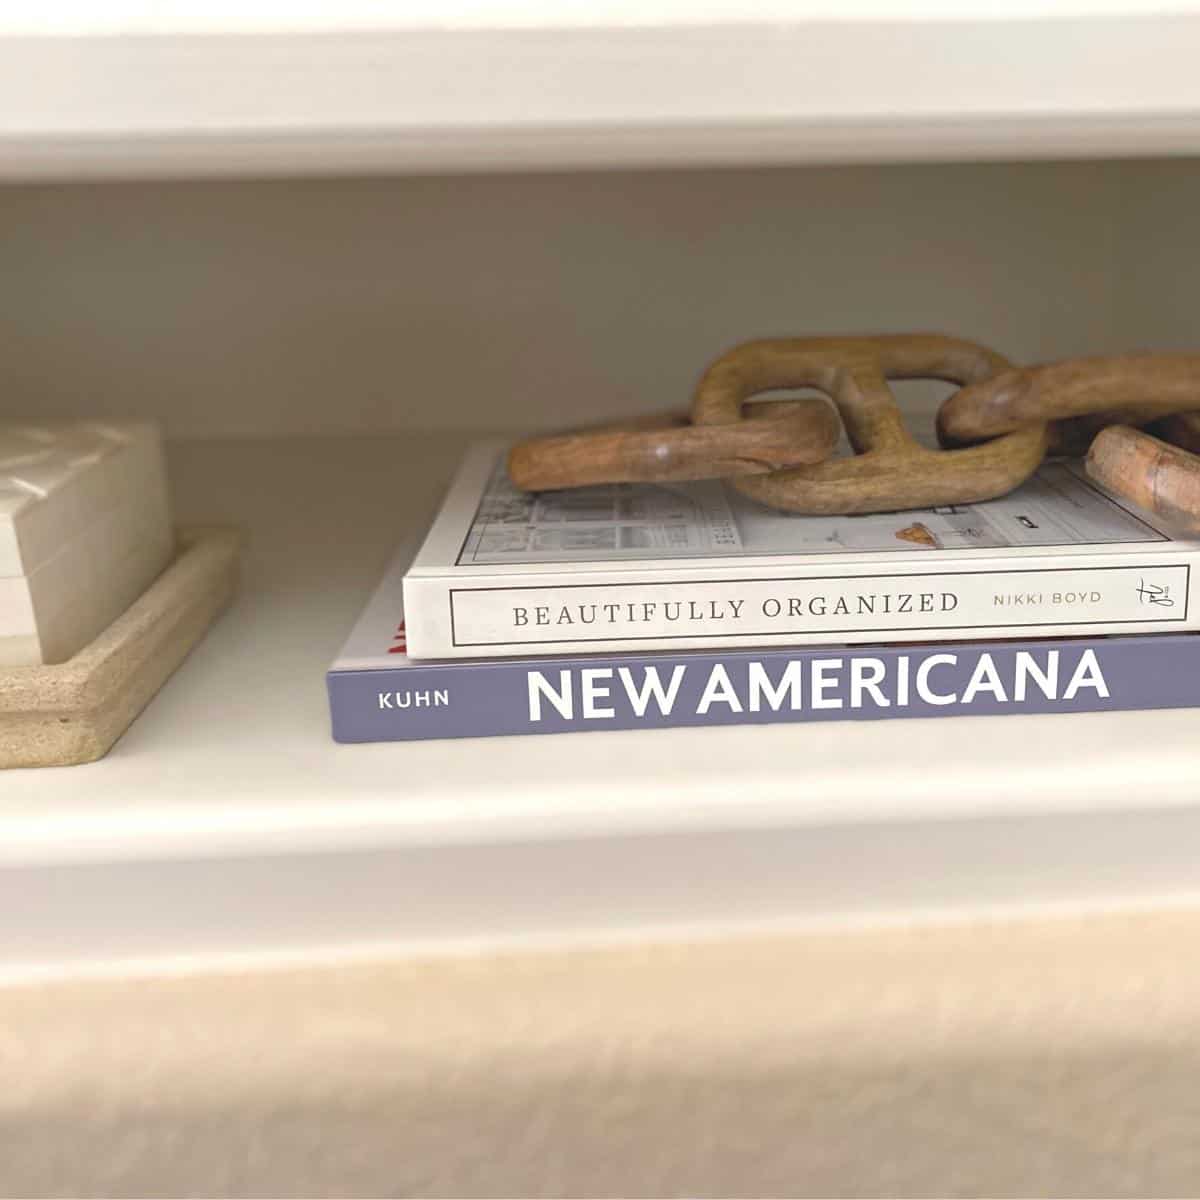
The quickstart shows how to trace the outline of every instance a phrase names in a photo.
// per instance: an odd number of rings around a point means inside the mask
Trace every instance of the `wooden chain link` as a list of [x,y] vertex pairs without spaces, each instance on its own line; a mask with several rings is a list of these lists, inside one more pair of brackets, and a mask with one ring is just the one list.
[[769,506],[808,514],[850,514],[932,507],[992,498],[1012,490],[1032,474],[1044,457],[1049,440],[1045,421],[963,450],[931,450],[919,444],[907,430],[888,381],[894,379],[937,379],[960,384],[982,381],[1011,366],[1002,356],[976,343],[935,335],[891,335],[887,336],[768,340],[745,343],[722,356],[705,371],[695,394],[691,416],[697,425],[724,425],[734,418],[747,397],[768,389],[814,387],[830,398],[839,411],[855,455],[732,482],[740,491]]
[[[938,428],[943,445],[964,445],[1035,422],[1050,420],[1056,424],[1058,449],[1079,449],[1088,442],[1086,465],[1088,474],[1109,489],[1157,515],[1182,532],[1200,533],[1200,458],[1190,451],[1200,448],[1200,425],[1193,414],[1200,409],[1200,355],[1142,355],[1084,358],[1007,371],[968,386],[949,398],[939,411]],[[1150,424],[1153,434],[1134,427]]]
[[[794,512],[825,515],[879,512],[976,502],[1002,495],[1025,481],[1048,454],[1087,452],[1087,472],[1108,488],[1190,532],[1200,533],[1200,456],[1200,383],[1200,355],[1144,355],[1083,359],[1019,368],[985,346],[937,334],[760,340],[739,345],[716,360],[703,374],[694,396],[690,425],[684,418],[658,419],[522,442],[510,453],[509,471],[515,485],[529,491],[612,482],[661,482],[721,477],[762,504]],[[960,385],[938,414],[939,451],[921,446],[907,430],[888,382],[898,379],[937,379]],[[832,409],[823,399],[750,402],[765,392],[802,388],[820,390],[836,409],[855,454],[831,459],[838,432]]]
[[511,449],[507,468],[514,485],[527,492],[609,483],[686,481],[772,472],[788,465],[821,462],[833,451],[839,436],[838,422],[828,406],[818,399],[758,403],[720,429],[694,426],[686,414],[675,414],[524,441]]

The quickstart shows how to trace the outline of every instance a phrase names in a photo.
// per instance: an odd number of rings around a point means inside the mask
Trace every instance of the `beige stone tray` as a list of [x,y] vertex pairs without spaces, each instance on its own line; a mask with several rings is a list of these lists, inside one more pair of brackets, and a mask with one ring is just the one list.
[[230,528],[181,529],[176,559],[129,609],[88,646],[63,664],[0,669],[0,768],[73,765],[93,761],[104,756],[195,645],[230,598],[236,582],[240,533]]

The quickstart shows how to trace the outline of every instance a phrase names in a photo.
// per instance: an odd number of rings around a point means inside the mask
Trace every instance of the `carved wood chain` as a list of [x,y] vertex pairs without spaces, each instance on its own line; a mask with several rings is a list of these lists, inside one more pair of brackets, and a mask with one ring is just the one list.
[[[1200,532],[1200,445],[1200,355],[1148,355],[1084,359],[1020,368],[984,346],[938,334],[758,340],[727,351],[706,370],[695,392],[690,417],[665,418],[525,441],[512,450],[508,469],[515,486],[531,491],[614,482],[656,482],[721,478],[762,504],[794,512],[827,515],[894,511],[987,500],[1011,491],[1031,475],[1048,454],[1087,452],[1087,472],[1110,489],[1191,532]],[[961,385],[938,412],[939,451],[921,446],[906,429],[889,380],[936,379]],[[839,429],[829,404],[818,398],[748,403],[763,392],[813,388],[831,400],[854,452],[850,457],[831,457]]]

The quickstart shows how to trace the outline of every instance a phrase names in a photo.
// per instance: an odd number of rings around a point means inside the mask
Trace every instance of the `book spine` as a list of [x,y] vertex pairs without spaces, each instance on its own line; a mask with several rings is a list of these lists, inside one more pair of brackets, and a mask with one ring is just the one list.
[[1200,706],[1200,637],[1163,636],[999,643],[805,649],[445,663],[389,669],[331,671],[327,677],[334,738],[342,743],[626,729],[1168,708]]
[[1001,569],[786,575],[760,578],[624,579],[574,583],[531,581],[525,585],[481,586],[477,580],[450,584],[443,578],[405,579],[410,654],[416,657],[481,657],[539,653],[631,650],[724,644],[747,645],[926,640],[932,637],[960,640],[1027,635],[1065,636],[1129,632],[1165,632],[1197,627],[1200,605],[1191,603],[1189,556],[1169,553],[1119,565],[1025,563]]

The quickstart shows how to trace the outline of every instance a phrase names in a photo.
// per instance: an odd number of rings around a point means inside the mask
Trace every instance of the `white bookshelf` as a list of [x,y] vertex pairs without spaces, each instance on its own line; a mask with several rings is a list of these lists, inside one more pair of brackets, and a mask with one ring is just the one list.
[[0,179],[542,169],[593,167],[1059,158],[1192,153],[1200,143],[1200,81],[1194,69],[1200,6],[1189,2],[1150,6],[1127,1],[990,3],[762,2],[547,4],[525,0],[322,6],[292,2],[244,5],[53,4],[0,11]]
[[1200,894],[1194,712],[1007,717],[567,735],[340,747],[331,742],[322,676],[394,544],[417,527],[455,462],[462,438],[438,437],[200,441],[176,444],[171,455],[181,518],[246,522],[249,535],[243,591],[235,604],[105,760],[79,769],[6,772],[1,785],[0,904],[19,919],[0,922],[0,971],[7,975],[125,970],[136,964],[363,953],[405,952],[719,933],[779,925],[881,922],[1011,911],[1175,904]]
[[[83,768],[0,772],[0,1058],[12,1066],[0,1191],[74,1194],[107,1179],[118,1194],[286,1194],[289,1180],[334,1192],[467,1191],[508,1163],[515,1194],[594,1190],[577,1146],[630,1171],[612,1190],[708,1189],[846,1191],[916,1160],[913,1194],[967,1188],[1040,1194],[1166,1191],[1196,1174],[1186,1102],[1196,1009],[1190,938],[1200,894],[1197,710],[676,730],[351,746],[331,742],[323,675],[395,545],[420,530],[471,431],[543,430],[684,403],[704,361],[745,336],[935,328],[985,341],[1016,359],[1199,345],[1200,0],[214,0],[0,1],[0,417],[142,417],[163,423],[180,521],[245,526],[244,581],[234,603],[107,757]],[[663,1145],[688,1161],[682,1175],[663,1174]],[[514,1119],[495,1123],[480,1098],[494,1094]],[[1085,1147],[1078,1114],[1105,1115]],[[905,387],[910,412],[938,397]],[[506,953],[553,946],[566,957]],[[211,979],[152,979],[202,969]]]
[[[165,423],[182,518],[248,524],[245,585],[236,604],[105,761],[78,770],[8,773],[0,782],[0,890],[19,920],[0,923],[0,962],[7,971],[102,969],[134,960],[633,936],[804,921],[882,921],[1003,909],[1174,903],[1197,893],[1194,712],[845,724],[340,747],[330,742],[322,675],[394,545],[421,524],[470,429],[549,428],[684,401],[701,363],[734,340],[759,334],[932,327],[981,338],[1020,359],[1196,342],[1194,215],[1200,180],[1200,82],[1188,58],[1200,32],[1200,5],[886,3],[543,4],[461,0],[448,5],[177,4],[51,5],[0,14],[0,196],[6,230],[1,408],[6,415],[138,415]],[[1171,152],[1179,163],[1114,161]]]

